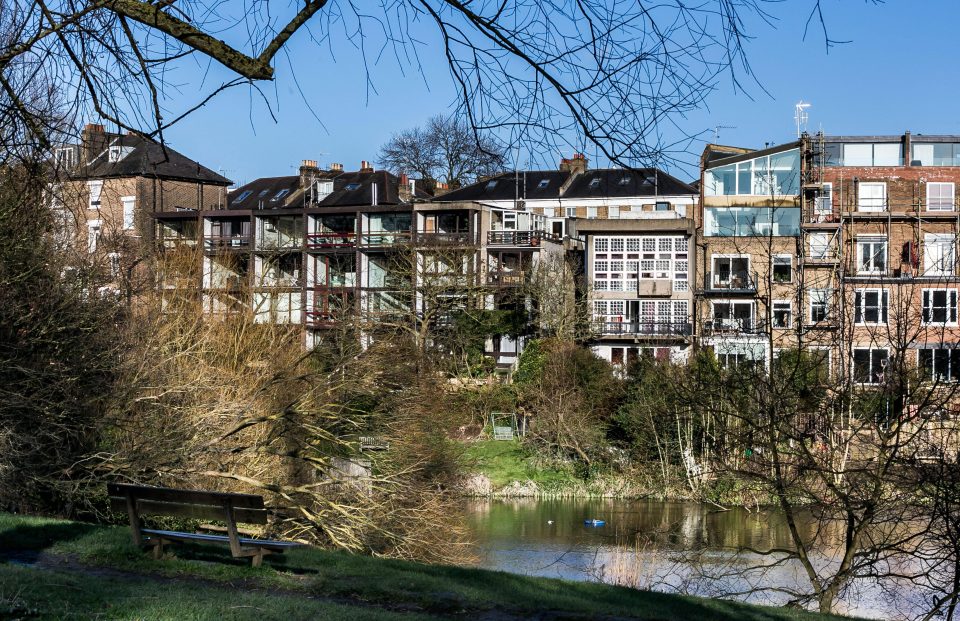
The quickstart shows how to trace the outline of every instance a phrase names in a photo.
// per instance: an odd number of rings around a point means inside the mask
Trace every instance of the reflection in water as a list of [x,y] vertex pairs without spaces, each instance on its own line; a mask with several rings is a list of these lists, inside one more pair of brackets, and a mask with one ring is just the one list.
[[[748,511],[741,508],[722,512],[706,505],[649,501],[628,501],[609,499],[563,500],[513,500],[481,500],[468,503],[468,520],[481,550],[481,566],[519,573],[576,580],[600,580],[615,584],[666,591],[680,590],[697,595],[735,597],[756,603],[781,605],[790,598],[782,593],[751,593],[758,584],[808,592],[806,579],[797,563],[790,561],[770,566],[778,557],[735,551],[745,549],[762,550],[793,547],[783,514],[773,510]],[[886,619],[901,617],[922,610],[918,594],[901,585],[894,595],[875,584],[858,583],[838,606],[839,613]],[[817,563],[829,564],[839,548],[825,543],[817,552]],[[806,537],[813,535],[814,521],[806,519],[799,524]],[[594,528],[583,525],[586,519],[606,520],[605,527]]]

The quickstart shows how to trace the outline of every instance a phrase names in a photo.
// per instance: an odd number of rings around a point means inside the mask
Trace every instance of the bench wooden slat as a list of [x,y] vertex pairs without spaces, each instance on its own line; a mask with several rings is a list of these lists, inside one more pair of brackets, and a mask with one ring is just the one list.
[[263,509],[264,505],[262,496],[247,494],[205,491],[200,491],[110,483],[107,487],[109,496],[123,498],[129,490],[138,499],[162,502],[178,502],[216,505],[221,506],[225,501],[229,500],[234,508]]
[[[204,520],[225,520],[223,505],[191,504],[172,502],[159,502],[151,500],[145,500],[134,496],[138,512],[142,515],[163,515]],[[267,509],[252,509],[240,508],[233,511],[238,522],[252,524],[266,524],[268,517]],[[113,511],[123,513],[127,512],[126,498],[110,497],[110,506]]]
[[[196,533],[186,533],[175,531],[171,531],[148,529],[143,529],[142,532],[147,535],[169,540],[180,541],[195,541],[211,543],[229,543],[229,537],[224,535],[220,535]],[[239,541],[241,545],[265,548],[275,550],[282,550],[294,548],[303,546],[299,542],[267,540],[244,538],[240,538]]]

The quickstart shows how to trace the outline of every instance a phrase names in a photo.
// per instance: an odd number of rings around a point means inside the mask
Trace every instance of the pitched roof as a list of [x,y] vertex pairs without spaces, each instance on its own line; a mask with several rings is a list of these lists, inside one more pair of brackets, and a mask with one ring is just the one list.
[[[377,205],[394,205],[403,203],[399,190],[401,179],[385,171],[342,172],[320,171],[316,178],[333,181],[333,191],[315,205],[319,207],[336,207],[369,206],[373,204],[374,185],[376,187]],[[303,190],[300,186],[300,175],[286,176],[259,178],[238,188],[230,193],[228,204],[229,209],[259,209],[278,208],[302,205]],[[429,198],[429,194],[417,187],[416,198]]]
[[278,208],[285,206],[299,189],[300,178],[298,175],[288,176],[259,178],[230,192],[228,199],[228,209]]
[[567,171],[549,170],[551,171],[518,171],[503,173],[441,195],[436,200],[442,202],[525,199],[542,199],[559,198],[560,189],[571,174]]
[[[167,146],[138,135],[126,135],[113,138],[106,149],[87,164],[76,171],[75,176],[82,178],[96,178],[141,176],[182,180],[220,185],[231,185],[230,180]],[[111,161],[111,148],[119,148],[121,157],[116,161]]]
[[639,197],[643,196],[697,194],[696,190],[688,184],[664,172],[654,168],[644,168],[642,169],[604,169],[588,170],[575,178],[564,193],[563,198]]

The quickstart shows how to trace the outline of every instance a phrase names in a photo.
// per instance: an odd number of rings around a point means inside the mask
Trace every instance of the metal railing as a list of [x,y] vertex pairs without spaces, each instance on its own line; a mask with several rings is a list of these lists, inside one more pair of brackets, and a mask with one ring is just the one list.
[[478,243],[478,235],[474,232],[464,231],[462,232],[416,232],[414,238],[417,244],[438,245],[474,245]]
[[529,272],[521,271],[488,271],[486,277],[487,285],[493,286],[512,287],[521,286],[527,283],[529,279]]
[[489,245],[517,246],[532,247],[538,246],[544,241],[559,241],[560,237],[548,232],[539,230],[529,230],[525,231],[488,231],[487,241]]
[[381,231],[377,232],[365,233],[360,235],[360,244],[367,247],[404,245],[410,242],[412,236],[409,231]]
[[738,318],[718,319],[708,320],[703,323],[701,332],[703,336],[742,335],[766,334],[766,323],[751,317],[749,318]]
[[651,321],[639,320],[635,321],[628,320],[615,322],[595,322],[594,327],[597,332],[604,335],[671,336],[692,336],[692,323],[688,321],[679,322]]
[[160,239],[160,243],[162,247],[168,249],[182,247],[188,247],[193,248],[198,245],[198,240],[196,237],[176,236],[165,236]]
[[258,238],[256,241],[256,249],[268,251],[293,250],[299,250],[302,246],[302,239],[298,236],[288,238],[284,240],[273,238]]
[[758,279],[756,272],[739,271],[730,273],[723,277],[714,272],[707,272],[706,276],[705,291],[739,292],[756,292]]
[[251,235],[222,235],[220,236],[206,236],[204,239],[204,246],[206,250],[249,250],[251,243]]
[[308,248],[329,248],[352,247],[356,245],[356,234],[352,232],[345,232],[341,233],[335,232],[319,232],[307,234],[307,239],[306,244]]

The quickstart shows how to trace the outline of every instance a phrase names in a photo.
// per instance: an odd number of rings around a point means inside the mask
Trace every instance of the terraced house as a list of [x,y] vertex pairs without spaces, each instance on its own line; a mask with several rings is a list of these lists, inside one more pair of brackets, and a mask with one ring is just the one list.
[[227,202],[226,188],[231,181],[169,147],[138,135],[124,135],[107,132],[102,125],[88,124],[82,131],[80,143],[59,145],[53,152],[55,179],[50,188],[51,205],[58,223],[58,238],[65,247],[93,258],[99,263],[111,283],[109,287],[130,296],[153,284],[149,261],[154,249],[154,214],[192,212],[222,208]]

